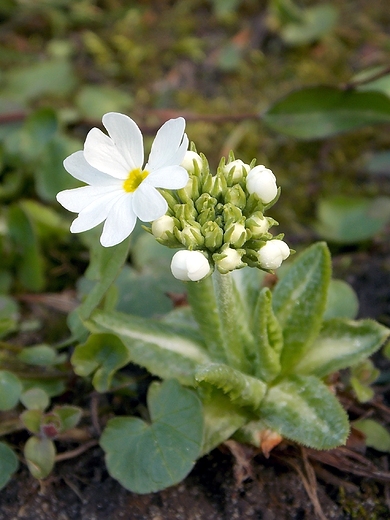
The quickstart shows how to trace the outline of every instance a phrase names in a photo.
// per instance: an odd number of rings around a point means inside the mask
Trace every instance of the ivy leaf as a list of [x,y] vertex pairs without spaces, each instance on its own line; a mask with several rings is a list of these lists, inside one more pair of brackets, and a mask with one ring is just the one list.
[[118,370],[130,362],[130,354],[128,350],[116,336],[111,334],[92,334],[85,343],[77,346],[71,358],[71,362],[74,368],[76,374],[84,377],[94,373],[92,384],[97,391],[102,393],[109,390],[113,376]]
[[358,321],[346,320],[334,318],[334,319],[324,322],[323,327],[318,337],[298,363],[294,370],[296,373],[307,374],[312,374],[321,378],[333,372],[359,363],[378,350],[390,334],[390,329],[387,328],[372,320],[362,320]]
[[280,356],[283,346],[283,333],[279,323],[274,314],[272,307],[272,293],[268,288],[265,288],[260,292],[255,312],[256,319],[254,321],[255,347],[254,357],[255,375],[261,379],[268,382],[276,377],[279,373],[281,368],[280,363]]
[[287,272],[276,286],[273,295],[273,306],[275,314],[283,330],[284,344],[281,356],[282,372],[291,371],[296,363],[308,349],[320,331],[323,315],[326,307],[328,286],[330,281],[331,269],[330,253],[325,243],[317,243],[303,251],[289,268]]
[[19,466],[18,459],[15,453],[6,443],[0,442],[0,491],[6,485]]
[[349,424],[347,415],[337,399],[317,377],[311,376],[289,376],[276,385],[271,387],[263,400],[258,412],[260,418],[266,422],[269,427],[286,438],[316,449],[331,449],[345,443],[349,432]]
[[378,92],[361,92],[353,90],[344,90],[340,88],[328,86],[304,88],[289,94],[283,99],[278,101],[261,116],[264,123],[272,129],[283,134],[302,139],[317,139],[324,138],[373,124],[390,123],[390,100],[385,94]]
[[106,465],[111,476],[117,480],[127,489],[135,493],[146,493],[155,492],[180,482],[190,471],[199,455],[202,447],[203,425],[202,405],[197,395],[191,390],[184,388],[175,380],[167,380],[162,383],[152,383],[148,395],[148,405],[151,421],[150,425],[135,417],[117,417],[109,421],[102,435],[100,443],[106,454]]
[[144,367],[152,373],[163,379],[176,378],[183,384],[194,386],[194,373],[197,366],[211,362],[202,342],[196,331],[189,329],[186,333],[182,329],[176,330],[174,325],[150,319],[128,315],[116,312],[95,311],[87,325],[92,332],[108,332],[117,336],[129,351],[131,361]]
[[266,387],[265,383],[258,379],[252,377],[228,366],[223,364],[212,363],[207,365],[199,367],[195,373],[195,380],[199,383],[207,383],[220,389],[229,396],[231,400],[241,406],[246,406],[254,409],[258,408],[266,391]]

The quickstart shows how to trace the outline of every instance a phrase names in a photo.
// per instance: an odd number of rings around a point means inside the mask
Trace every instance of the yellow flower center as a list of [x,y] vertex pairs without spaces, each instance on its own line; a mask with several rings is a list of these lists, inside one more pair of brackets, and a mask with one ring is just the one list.
[[146,177],[149,175],[149,172],[145,170],[143,171],[139,168],[137,168],[130,171],[127,178],[124,182],[123,184],[123,188],[127,193],[131,193],[135,191]]

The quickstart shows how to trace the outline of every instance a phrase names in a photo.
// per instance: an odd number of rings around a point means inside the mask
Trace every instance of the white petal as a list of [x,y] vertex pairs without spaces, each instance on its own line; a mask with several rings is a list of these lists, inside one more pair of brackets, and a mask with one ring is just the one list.
[[127,178],[129,172],[132,168],[121,154],[111,139],[97,128],[93,128],[87,135],[84,147],[84,156],[88,163],[95,168],[113,177],[121,179]]
[[96,200],[90,204],[80,212],[78,217],[74,220],[71,226],[70,231],[74,233],[82,232],[93,228],[105,220],[108,214],[111,209],[123,195],[123,192],[118,194],[109,194]]
[[110,247],[120,243],[130,235],[134,228],[136,221],[136,216],[132,208],[132,200],[133,194],[125,194],[112,208],[107,217],[100,240],[101,244],[105,247]]
[[135,122],[129,117],[123,114],[111,112],[104,115],[102,120],[111,138],[129,166],[129,170],[137,168],[142,168],[144,157],[143,139],[141,131]]
[[187,183],[189,178],[188,173],[184,167],[178,166],[167,166],[169,167],[160,168],[151,172],[145,179],[142,183],[148,184],[156,188],[175,189],[179,189],[185,187]]
[[58,202],[66,209],[73,212],[80,212],[88,206],[98,200],[102,198],[105,200],[113,196],[115,192],[124,192],[120,189],[121,185],[117,186],[85,186],[78,188],[66,190],[59,192],[56,197]]
[[112,184],[112,177],[98,170],[90,165],[85,159],[83,151],[79,151],[74,153],[65,159],[63,164],[65,169],[75,178],[86,183],[91,185],[95,185]]
[[161,127],[157,133],[151,148],[148,164],[145,169],[153,170],[167,166],[181,163],[188,147],[188,140],[187,136],[184,136],[185,122],[183,118],[179,117],[179,118],[169,120]]
[[153,187],[143,182],[133,194],[133,210],[139,219],[145,222],[153,221],[163,216],[166,212],[168,208],[167,202],[159,192]]

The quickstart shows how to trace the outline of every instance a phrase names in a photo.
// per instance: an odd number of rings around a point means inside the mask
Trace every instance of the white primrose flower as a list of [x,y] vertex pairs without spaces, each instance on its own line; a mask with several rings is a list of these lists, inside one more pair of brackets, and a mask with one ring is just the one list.
[[262,165],[258,165],[251,170],[250,171],[247,176],[246,183],[247,181],[247,189],[250,194],[255,193],[265,205],[270,202],[276,197],[278,189],[276,182],[276,178],[271,170]]
[[265,269],[277,269],[282,264],[283,260],[287,259],[290,254],[290,250],[288,245],[284,241],[277,239],[273,239],[266,242],[266,244],[257,252],[259,264]]
[[180,165],[188,148],[188,138],[184,132],[185,120],[181,117],[167,121],[158,131],[153,143],[147,164],[143,167],[144,157],[143,138],[140,130],[134,121],[126,115],[111,112],[104,115],[102,121],[110,136],[95,128],[91,129],[86,138],[84,149],[69,156],[64,162],[65,169],[75,178],[86,183],[87,186],[63,191],[57,194],[57,201],[68,210],[79,214],[72,224],[70,229],[74,234],[91,229],[105,221],[100,241],[103,246],[108,247],[118,244],[128,237],[134,229],[137,217],[142,221],[147,222],[153,221],[163,216],[167,210],[167,202],[156,188],[179,189],[184,187],[188,180],[188,172]]
[[183,281],[198,281],[204,278],[210,272],[210,266],[208,261],[202,253],[198,251],[181,250],[176,252],[171,261],[171,270],[174,277]]

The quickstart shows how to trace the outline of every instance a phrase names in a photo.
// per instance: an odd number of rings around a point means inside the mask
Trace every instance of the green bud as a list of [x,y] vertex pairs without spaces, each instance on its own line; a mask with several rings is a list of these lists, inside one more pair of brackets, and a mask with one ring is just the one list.
[[210,208],[214,209],[217,203],[217,199],[213,197],[208,193],[203,193],[195,202],[195,206],[196,210],[200,213]]
[[190,175],[189,179],[185,187],[178,190],[177,189],[177,193],[182,201],[187,203],[188,201],[192,201],[196,200],[199,196],[199,178],[193,175]]
[[224,205],[223,211],[223,215],[225,224],[225,229],[228,229],[231,225],[242,221],[242,213],[240,209],[231,203],[229,203]]
[[190,199],[186,204],[176,204],[174,210],[175,215],[176,217],[183,225],[187,222],[196,220],[197,216],[197,213],[193,203]]
[[227,188],[224,194],[225,203],[230,203],[239,208],[244,209],[246,205],[247,199],[244,191],[238,183],[233,186]]
[[176,237],[185,247],[185,248],[190,250],[202,248],[204,243],[204,238],[201,231],[201,227],[198,222],[192,222],[184,225],[183,229],[180,231],[179,229],[175,228],[174,232]]
[[215,209],[213,208],[207,208],[206,210],[202,211],[199,215],[197,220],[202,226],[209,221],[214,221],[215,219]]
[[239,223],[235,223],[230,226],[227,230],[224,235],[224,243],[230,243],[233,247],[238,248],[243,246],[247,239],[247,231],[244,225]]
[[163,190],[161,193],[163,197],[164,197],[168,204],[169,209],[172,211],[174,211],[174,207],[178,204],[179,201],[176,196],[176,192],[174,193],[168,190]]
[[210,194],[214,197],[219,198],[224,195],[225,192],[227,188],[227,184],[226,179],[222,173],[218,172],[215,176],[212,177],[212,182],[209,190],[208,190]]
[[202,231],[205,241],[204,243],[206,248],[211,251],[215,251],[215,250],[220,248],[223,242],[223,233],[222,229],[218,226],[216,222],[210,221],[202,225]]

